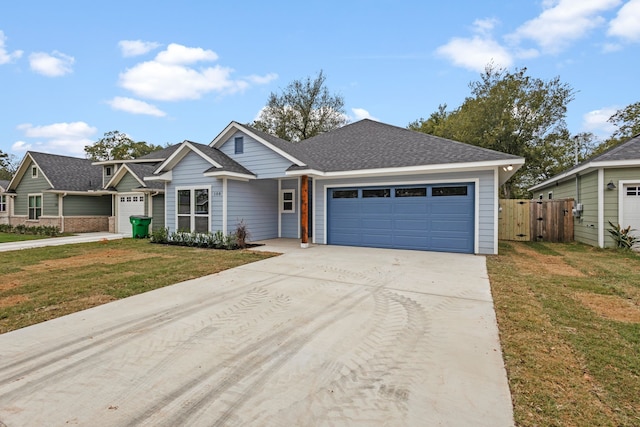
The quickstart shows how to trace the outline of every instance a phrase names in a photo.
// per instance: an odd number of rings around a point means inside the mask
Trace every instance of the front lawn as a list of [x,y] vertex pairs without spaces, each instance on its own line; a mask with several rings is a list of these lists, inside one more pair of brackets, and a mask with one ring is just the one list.
[[489,257],[487,262],[505,362],[514,404],[515,419],[518,426],[640,426],[640,255],[629,251],[603,250],[579,244],[559,244],[507,242],[500,245],[500,255]]
[[8,233],[0,232],[0,243],[16,242],[21,241],[49,238],[49,236],[37,235],[24,234]]
[[151,244],[146,240],[124,239],[120,240],[40,248],[0,253],[0,264],[2,268],[0,275],[0,333],[6,332],[143,292],[199,277],[270,257],[275,254],[238,250],[232,251],[199,249]]

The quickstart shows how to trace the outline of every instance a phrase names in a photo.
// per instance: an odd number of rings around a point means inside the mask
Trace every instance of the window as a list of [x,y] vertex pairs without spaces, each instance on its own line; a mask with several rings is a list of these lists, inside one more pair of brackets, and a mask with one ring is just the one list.
[[362,190],[362,197],[365,198],[386,198],[390,197],[390,190],[391,189],[388,188],[384,189],[368,189]]
[[110,166],[106,166],[105,169],[105,176],[110,177],[112,174],[112,167]]
[[450,187],[432,187],[432,196],[467,196],[467,186],[452,186]]
[[36,166],[32,166],[31,170],[31,174],[32,178],[37,178],[38,176],[38,168]]
[[548,195],[548,199],[551,200],[553,199],[553,192],[549,192]]
[[352,189],[354,190],[334,190],[332,194],[332,198],[334,199],[351,198],[358,198],[358,190]]
[[28,195],[28,220],[38,220],[42,214],[42,195]]
[[629,186],[627,187],[626,188],[626,195],[629,196],[640,196],[640,187],[634,186]]
[[243,154],[244,149],[243,138],[244,137],[237,137],[234,139],[235,147],[235,154]]
[[404,197],[426,197],[427,193],[426,187],[420,187],[418,188],[397,188],[395,191],[395,198]]
[[281,206],[280,213],[295,213],[295,190],[281,190]]
[[0,195],[0,212],[6,212],[7,210],[7,196],[3,195]]
[[177,191],[178,208],[177,215],[177,227],[178,231],[183,231],[205,233],[209,231],[210,216],[209,215],[209,189],[182,189]]

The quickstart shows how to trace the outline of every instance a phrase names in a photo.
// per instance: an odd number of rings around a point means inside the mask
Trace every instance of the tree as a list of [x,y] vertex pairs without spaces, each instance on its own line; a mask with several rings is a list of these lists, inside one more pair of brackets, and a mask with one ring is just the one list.
[[524,197],[527,193],[525,189],[542,179],[548,178],[573,163],[572,150],[574,146],[567,130],[565,120],[567,105],[574,97],[574,90],[557,77],[548,81],[528,76],[525,68],[511,72],[488,65],[478,81],[470,82],[471,95],[457,108],[449,112],[442,106],[426,120],[421,119],[410,124],[411,129],[430,132],[435,135],[523,157],[527,162],[502,189],[504,197]]
[[120,160],[128,160],[138,158],[145,155],[163,148],[162,146],[151,144],[144,142],[134,142],[125,134],[116,130],[114,131],[106,132],[102,138],[93,144],[85,146],[84,150],[87,158],[93,161]]
[[0,180],[11,180],[11,179],[17,170],[18,166],[18,160],[15,155],[5,153],[0,150]]
[[617,128],[611,136],[595,148],[593,154],[596,155],[600,154],[618,145],[639,134],[640,134],[640,102],[636,102],[616,111],[607,121],[617,127]]
[[289,84],[281,94],[271,93],[266,106],[261,111],[258,118],[251,125],[257,129],[289,141],[297,142],[340,127],[347,123],[347,118],[344,109],[344,99],[339,95],[332,95],[324,84],[326,78],[321,70],[315,79],[308,77],[304,80],[295,80]]

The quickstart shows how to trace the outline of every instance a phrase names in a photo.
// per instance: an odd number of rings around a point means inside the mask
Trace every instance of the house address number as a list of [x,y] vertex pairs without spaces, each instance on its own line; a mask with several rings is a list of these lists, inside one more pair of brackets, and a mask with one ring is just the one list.
[[213,191],[212,194],[213,197],[221,197],[222,195],[222,191]]

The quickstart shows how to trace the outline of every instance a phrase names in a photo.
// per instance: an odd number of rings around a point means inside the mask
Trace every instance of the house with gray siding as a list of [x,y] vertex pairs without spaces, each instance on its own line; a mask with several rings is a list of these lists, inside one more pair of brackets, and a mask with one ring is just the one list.
[[585,161],[557,175],[530,188],[535,198],[550,199],[574,199],[577,209],[575,213],[574,226],[575,240],[597,247],[614,247],[615,243],[607,231],[610,221],[623,227],[630,226],[640,238],[640,175],[640,134],[603,153]]
[[498,189],[525,163],[523,158],[429,135],[366,119],[297,143],[291,143],[236,122],[231,123],[207,145],[185,141],[143,181],[163,183],[165,199],[164,223],[170,231],[216,232],[233,233],[239,223],[246,223],[253,241],[275,238],[300,238],[303,245],[310,243],[487,254],[497,254]]
[[131,232],[130,215],[152,216],[152,225],[155,229],[164,227],[164,184],[144,181],[142,177],[152,174],[156,167],[178,146],[172,146],[134,160],[112,160],[101,162],[92,162],[86,159],[30,151],[26,153],[13,179],[0,189],[0,222],[16,225],[36,226],[40,225],[57,226],[64,232],[84,232],[105,231],[122,233],[129,236]]

